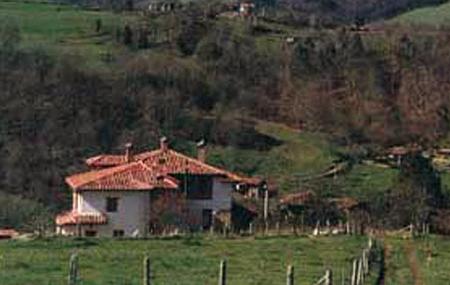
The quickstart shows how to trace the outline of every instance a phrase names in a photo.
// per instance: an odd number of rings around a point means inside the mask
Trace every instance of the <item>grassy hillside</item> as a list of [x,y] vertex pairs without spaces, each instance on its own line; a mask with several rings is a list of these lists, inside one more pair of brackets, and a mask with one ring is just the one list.
[[364,201],[370,201],[378,196],[382,196],[384,192],[392,186],[398,174],[399,170],[395,169],[386,168],[370,165],[357,165],[352,168],[350,172],[338,178],[332,183],[339,187],[340,191],[343,195],[355,197]]
[[346,195],[355,197],[359,199],[368,201],[377,195],[382,195],[391,185],[398,173],[397,169],[384,168],[374,165],[366,165],[358,164],[352,167],[350,171],[337,176],[309,181],[303,181],[303,178],[319,175],[329,169],[339,157],[338,154],[344,150],[330,142],[329,137],[324,134],[293,129],[281,124],[263,122],[259,122],[256,127],[259,132],[283,143],[267,151],[242,150],[230,147],[226,148],[216,147],[211,151],[210,158],[212,163],[218,164],[234,170],[276,179],[279,183],[282,192],[290,192],[303,190],[306,183],[321,183],[328,186],[335,195]]
[[390,21],[392,23],[406,24],[419,25],[424,25],[434,27],[447,26],[450,22],[450,3],[446,3],[438,6],[429,7],[417,9],[411,11],[403,14],[395,18]]
[[316,175],[326,170],[333,162],[336,158],[337,147],[330,143],[324,134],[302,131],[293,129],[281,124],[265,122],[259,122],[256,126],[256,131],[280,141],[282,145],[274,147],[268,151],[260,151],[244,150],[228,147],[229,148],[218,147],[214,148],[211,153],[211,162],[222,165],[230,169],[234,170],[276,179],[281,185],[281,190],[289,192],[299,190],[296,188],[292,188],[296,183],[292,180],[299,176]]
[[[61,54],[67,53],[81,55],[84,60],[90,64],[98,64],[105,54],[117,52],[120,48],[114,43],[113,39],[110,35],[114,34],[115,29],[120,26],[122,22],[132,21],[133,17],[125,14],[115,14],[108,12],[87,11],[67,5],[60,5],[36,3],[12,2],[2,2],[0,4],[0,19],[17,23],[20,29],[21,37],[24,45],[35,46],[41,46],[49,50],[54,50]],[[102,26],[100,32],[96,33],[96,21],[101,20]]]
[[299,284],[311,284],[320,277],[327,268],[332,268],[336,273],[335,280],[340,282],[342,269],[348,273],[351,267],[351,259],[358,255],[367,242],[364,237],[338,237],[314,239],[293,237],[286,238],[248,239],[230,240],[199,238],[138,241],[90,240],[57,240],[22,242],[0,242],[0,278],[2,285],[35,284],[64,284],[66,277],[70,253],[79,253],[82,284],[88,285],[123,284],[141,284],[142,260],[145,255],[150,255],[154,272],[154,284],[187,285],[216,284],[219,262],[223,257],[228,260],[228,279],[230,284],[243,285],[265,285],[282,284],[285,280],[285,271],[288,264],[294,265]]

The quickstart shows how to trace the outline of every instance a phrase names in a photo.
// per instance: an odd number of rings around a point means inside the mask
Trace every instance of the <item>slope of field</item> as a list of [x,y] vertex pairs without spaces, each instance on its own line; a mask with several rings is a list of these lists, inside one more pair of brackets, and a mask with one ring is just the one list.
[[0,242],[0,278],[2,285],[35,284],[62,284],[66,282],[70,254],[76,251],[79,255],[81,280],[83,285],[130,284],[141,284],[142,265],[143,257],[147,255],[151,257],[155,284],[186,285],[216,284],[219,261],[223,258],[228,259],[228,279],[230,284],[241,285],[266,285],[283,284],[285,280],[285,272],[288,264],[294,265],[298,284],[311,284],[320,277],[327,268],[335,269],[335,280],[340,283],[343,270],[348,273],[351,267],[351,258],[358,256],[368,240],[363,237],[339,237],[314,239],[293,237],[287,238],[241,239],[228,240],[222,239],[210,239],[197,237],[190,239],[172,239],[139,241],[125,240],[121,241],[107,240],[52,240],[5,242]]
[[450,22],[450,3],[446,3],[438,6],[429,7],[417,9],[411,11],[403,14],[389,21],[391,23],[405,24],[416,25],[422,25],[434,27],[447,26]]
[[399,172],[399,169],[383,168],[373,165],[355,165],[351,170],[351,171],[342,176],[338,177],[333,183],[334,185],[338,186],[342,195],[354,197],[362,201],[372,201],[378,197],[383,196],[384,192],[392,186]]
[[449,284],[450,278],[450,263],[448,263],[450,256],[450,242],[447,238],[436,236],[432,236],[427,238],[414,240],[394,238],[390,238],[386,239],[385,244],[387,248],[386,265],[387,270],[386,275],[386,284],[398,285],[403,284],[411,284],[420,285],[424,284],[443,285]]
[[[213,163],[222,165],[232,170],[250,172],[254,174],[276,179],[281,185],[282,190],[289,192],[296,190],[292,184],[296,184],[296,176],[314,175],[319,174],[327,169],[337,157],[336,155],[337,147],[330,143],[325,135],[318,133],[296,130],[280,124],[265,122],[259,122],[256,126],[257,131],[282,142],[281,146],[277,146],[268,151],[262,151],[242,150],[234,148],[228,148],[216,147],[211,152],[211,157]],[[246,169],[232,169],[237,165]]]
[[[275,147],[268,151],[262,151],[242,150],[234,148],[226,148],[216,147],[212,149],[210,155],[212,163],[224,166],[230,169],[267,177],[275,178],[279,183],[282,192],[291,192],[303,190],[304,178],[318,176],[327,171],[338,159],[338,154],[342,149],[330,142],[329,138],[323,134],[293,129],[281,124],[263,122],[259,122],[256,127],[259,132],[282,142],[280,146]],[[335,194],[348,195],[366,201],[384,193],[392,184],[399,170],[370,165],[355,165],[350,170],[335,177],[324,178],[319,182],[329,186]],[[240,169],[235,169],[236,165],[240,166]]]

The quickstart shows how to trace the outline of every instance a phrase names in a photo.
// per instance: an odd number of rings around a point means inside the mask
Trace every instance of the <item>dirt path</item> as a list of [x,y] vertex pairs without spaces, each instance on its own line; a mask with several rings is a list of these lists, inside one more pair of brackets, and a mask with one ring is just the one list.
[[407,257],[409,266],[412,276],[414,283],[414,285],[422,285],[426,284],[423,281],[422,275],[420,270],[420,266],[418,262],[416,253],[416,249],[412,241],[407,241],[404,245],[404,250]]

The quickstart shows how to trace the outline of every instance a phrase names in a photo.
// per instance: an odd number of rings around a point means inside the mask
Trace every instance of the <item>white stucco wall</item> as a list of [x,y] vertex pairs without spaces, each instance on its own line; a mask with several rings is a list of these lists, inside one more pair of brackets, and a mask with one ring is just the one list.
[[[106,214],[108,222],[107,225],[95,226],[99,236],[112,236],[114,230],[123,230],[126,236],[130,236],[138,230],[141,236],[145,233],[149,216],[149,205],[150,203],[149,192],[127,191],[84,191],[86,192],[81,192],[79,196],[78,211],[82,213],[95,213],[99,212]],[[108,197],[114,197],[119,198],[118,203],[118,212],[106,212],[106,201]]]
[[[84,235],[86,230],[93,230],[97,232],[97,236],[109,237],[113,236],[113,230],[123,230],[126,236],[131,236],[138,230],[141,236],[146,234],[150,213],[150,192],[128,191],[83,191],[73,197],[78,200],[74,205],[79,213],[97,213],[101,212],[107,216],[107,225],[83,225],[81,229],[81,234]],[[202,214],[203,210],[208,209],[215,212],[224,211],[230,211],[232,204],[232,196],[233,186],[229,183],[221,182],[219,178],[213,179],[213,188],[212,199],[204,200],[188,200],[187,204],[189,215],[193,217],[192,222],[201,226],[203,217]],[[118,212],[106,213],[106,201],[108,197],[114,197],[119,198],[118,205]],[[59,229],[59,234],[70,235],[77,235],[76,226],[68,226]]]

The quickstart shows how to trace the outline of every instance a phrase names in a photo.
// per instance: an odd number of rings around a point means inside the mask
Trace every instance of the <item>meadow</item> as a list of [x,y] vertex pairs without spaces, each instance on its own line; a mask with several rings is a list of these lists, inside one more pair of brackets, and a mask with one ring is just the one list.
[[[88,11],[74,6],[39,3],[14,1],[0,1],[0,20],[13,23],[19,27],[22,45],[30,47],[39,47],[58,54],[67,54],[80,56],[81,61],[78,63],[83,66],[94,66],[102,64],[102,60],[106,54],[116,54],[120,52],[122,48],[114,42],[113,36],[117,28],[121,27],[125,23],[133,21],[134,16],[123,13],[119,14],[103,11]],[[100,32],[96,30],[97,21],[101,21],[101,27]]]
[[386,254],[386,261],[385,284],[393,285],[412,284],[422,284],[445,285],[450,283],[450,264],[448,261],[450,258],[450,241],[447,237],[435,236],[431,236],[426,238],[412,240],[392,237],[385,240]]
[[222,258],[228,260],[228,284],[245,285],[267,285],[284,284],[286,268],[290,263],[294,266],[297,284],[312,284],[329,268],[334,269],[335,279],[340,285],[343,272],[347,276],[351,269],[351,260],[360,254],[367,242],[367,237],[328,237],[318,238],[296,237],[280,237],[227,239],[200,236],[189,238],[156,239],[146,240],[97,240],[55,239],[27,241],[0,241],[0,278],[2,285],[53,284],[65,284],[67,277],[69,257],[74,252],[79,254],[80,266],[81,284],[87,285],[124,284],[141,284],[142,265],[144,256],[150,256],[154,275],[154,284],[187,285],[213,284],[217,282],[219,263]]
[[282,142],[280,146],[274,147],[267,151],[245,150],[228,147],[215,147],[209,152],[213,164],[218,164],[232,170],[235,165],[247,167],[247,172],[253,172],[257,175],[275,177],[279,183],[281,192],[292,192],[302,188],[306,183],[315,183],[320,184],[334,195],[344,195],[354,197],[363,201],[368,201],[378,195],[382,195],[393,183],[399,172],[398,169],[387,168],[376,165],[355,164],[350,170],[335,177],[330,177],[306,181],[306,177],[313,177],[323,173],[339,160],[339,154],[345,153],[345,150],[330,141],[329,137],[321,133],[294,129],[281,124],[259,121],[255,128],[258,132]]

